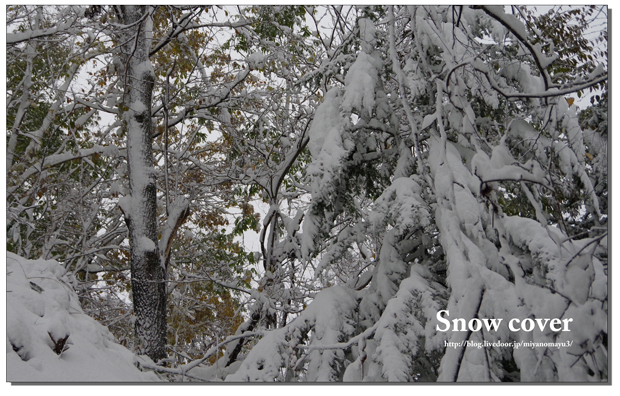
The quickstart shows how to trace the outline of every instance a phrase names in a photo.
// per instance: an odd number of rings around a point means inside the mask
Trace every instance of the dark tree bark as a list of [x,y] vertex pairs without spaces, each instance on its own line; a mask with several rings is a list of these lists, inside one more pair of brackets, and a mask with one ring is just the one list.
[[155,78],[149,56],[151,41],[152,20],[148,14],[149,6],[116,6],[120,21],[124,26],[119,30],[120,58],[122,73],[121,78],[124,82],[124,91],[121,114],[127,138],[127,155],[131,195],[122,199],[119,203],[125,215],[125,219],[128,225],[131,249],[132,292],[135,317],[135,329],[138,353],[145,354],[155,361],[166,357],[166,291],[165,282],[166,274],[158,246],[156,206],[156,183],[152,152],[152,127],[151,114],[153,85]]

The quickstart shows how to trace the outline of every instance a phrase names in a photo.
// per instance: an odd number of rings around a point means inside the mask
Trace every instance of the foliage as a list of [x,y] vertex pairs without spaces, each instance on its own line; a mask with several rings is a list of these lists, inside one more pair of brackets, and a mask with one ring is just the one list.
[[[143,168],[128,164],[136,131],[129,126],[134,118],[148,131],[140,146],[148,154],[145,178],[153,181],[157,250],[167,294],[167,357],[144,367],[166,374],[170,380],[301,381],[607,381],[607,276],[608,156],[606,27],[592,40],[588,29],[606,7],[554,7],[543,13],[526,6],[377,6],[145,6],[137,23],[122,27],[122,6],[61,7],[14,6],[7,8],[7,231],[7,249],[28,258],[55,258],[74,274],[82,306],[127,345],[135,345],[135,251],[138,245],[127,206],[142,181],[134,178]],[[449,310],[451,318],[505,318],[498,331],[442,332],[436,329],[439,310]],[[508,331],[508,318],[574,318],[574,333]],[[570,348],[467,348],[464,342],[562,342],[574,340]],[[135,84],[146,86],[151,118],[143,117],[131,95]],[[592,94],[592,106],[578,111],[571,95]],[[256,235],[258,248],[243,245],[247,235]],[[131,63],[139,51],[146,50],[144,65]],[[152,85],[139,77],[152,69]]]

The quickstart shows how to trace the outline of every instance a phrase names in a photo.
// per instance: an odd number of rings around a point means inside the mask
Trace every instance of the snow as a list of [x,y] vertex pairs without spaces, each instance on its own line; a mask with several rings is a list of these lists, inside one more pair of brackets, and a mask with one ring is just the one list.
[[514,31],[522,38],[527,38],[528,34],[527,30],[524,24],[515,16],[504,12],[504,6],[486,6],[485,8],[492,12],[496,17],[508,26]]
[[[601,271],[600,263],[586,251],[587,245],[592,243],[592,239],[576,240],[566,240],[564,235],[557,229],[542,226],[533,220],[515,217],[507,217],[502,220],[507,235],[514,244],[530,254],[518,258],[509,254],[503,249],[502,254],[514,273],[518,296],[532,316],[541,318],[556,317],[572,318],[574,323],[580,323],[569,331],[556,334],[535,331],[531,334],[519,334],[520,340],[551,341],[572,341],[571,347],[553,351],[548,362],[553,361],[553,366],[537,368],[546,350],[514,351],[514,357],[521,370],[521,381],[586,381],[594,379],[585,372],[584,365],[592,355],[599,362],[606,362],[606,353],[595,340],[602,330],[607,329],[607,315],[599,301],[607,299],[605,275]],[[547,272],[544,279],[537,279],[536,268],[544,268]],[[589,358],[576,365],[580,355],[591,354]],[[533,274],[525,277],[522,269],[533,270]],[[593,372],[598,371],[590,366]],[[550,292],[547,288],[558,292]],[[594,292],[595,285],[599,286]],[[534,362],[534,369],[530,366]]]
[[[312,156],[312,162],[307,169],[307,173],[314,202],[326,201],[332,199],[332,195],[336,193],[342,172],[342,162],[346,155],[353,147],[352,143],[347,139],[343,139],[343,126],[345,121],[340,115],[341,93],[340,88],[332,88],[326,94],[323,103],[318,107],[309,131],[309,140],[308,147]],[[302,252],[308,252],[312,249],[314,237],[319,228],[308,215],[304,222],[302,240]]]
[[134,71],[134,75],[138,76],[142,76],[143,73],[154,75],[154,70],[151,61],[147,59],[148,60],[146,60],[135,65]]
[[427,128],[435,122],[437,118],[437,115],[434,113],[426,116],[425,117],[422,124],[421,128],[422,130]]
[[79,152],[80,156],[85,157],[98,153],[108,156],[116,156],[120,155],[118,147],[114,146],[101,146],[95,144],[92,148],[86,149],[80,149]]
[[539,59],[540,64],[543,69],[547,68],[554,62],[559,58],[559,54],[555,53],[551,56],[546,56],[546,55],[542,53],[541,48],[541,43],[537,44],[533,47],[536,58]]
[[[420,346],[419,338],[430,335],[435,326],[435,313],[440,309],[438,304],[432,299],[433,292],[428,283],[416,270],[412,270],[410,276],[403,280],[394,298],[390,299],[379,321],[374,339],[379,345],[373,358],[383,366],[382,376],[389,381],[408,381],[410,377],[409,371]],[[419,318],[427,318],[426,327]]]
[[375,35],[376,31],[375,25],[373,21],[367,18],[360,18],[358,21],[360,32],[360,37],[363,51],[369,54],[373,51],[376,41]]
[[[189,209],[190,201],[183,196],[178,196],[170,206],[167,220],[161,232],[161,236],[159,240],[159,244],[160,254],[162,254],[161,265],[165,265],[165,255],[170,240],[173,236],[173,232],[178,228],[178,221],[184,213],[186,214]],[[190,239],[193,237],[192,231],[186,230],[185,236]],[[155,250],[154,246],[151,250]]]
[[364,375],[363,368],[363,364],[359,356],[355,361],[348,365],[343,376],[343,382],[362,382]]
[[533,93],[540,92],[543,83],[541,78],[532,74],[531,68],[528,64],[524,63],[512,62],[501,69],[499,74],[505,77],[509,80],[515,80],[520,84],[522,93]]
[[344,358],[344,354],[341,348],[334,348],[342,338],[347,338],[355,331],[355,324],[351,318],[351,314],[356,305],[354,291],[339,286],[335,286],[321,291],[310,305],[292,322],[282,328],[264,333],[263,337],[251,350],[245,359],[240,365],[238,371],[226,377],[226,381],[241,382],[254,382],[259,381],[270,382],[283,380],[281,367],[286,366],[291,367],[298,363],[295,357],[295,348],[307,332],[312,329],[308,355],[310,359],[306,380],[310,382],[334,380],[334,369],[336,362]]
[[6,37],[7,44],[17,43],[42,36],[48,36],[58,32],[62,32],[66,30],[72,26],[72,22],[65,22],[57,24],[54,28],[42,29],[29,30],[24,32],[7,34]]
[[380,67],[380,62],[373,58],[373,56],[360,51],[355,62],[350,68],[345,78],[346,89],[342,100],[341,109],[346,112],[351,112],[355,109],[361,112],[365,110],[370,117],[375,104],[375,87],[378,79],[378,75],[377,71]]
[[347,152],[344,147],[343,141],[339,129],[332,127],[324,137],[324,143],[321,151],[317,157],[316,161],[313,162],[314,167],[309,167],[309,173],[314,174],[317,167],[324,172],[324,176],[321,181],[321,184],[326,184],[326,182],[331,180],[331,177],[327,177],[327,174],[334,173],[339,166],[341,161]]
[[143,237],[138,238],[138,242],[137,245],[139,250],[147,251],[154,251],[156,250],[156,246],[154,242],[149,238],[145,236],[141,236]]
[[245,58],[247,59],[245,59],[249,67],[253,69],[257,69],[262,67],[266,58],[264,54],[260,52],[255,52]]
[[[515,161],[503,147],[497,145],[493,150],[491,159],[482,151],[478,152],[472,159],[472,167],[475,173],[483,182],[496,181],[505,181],[509,180],[516,181],[527,181],[537,183],[545,186],[549,186],[549,182],[544,177],[544,173],[538,172],[539,166],[537,168],[533,162],[522,165]],[[530,172],[526,168],[526,164],[530,168]]]
[[77,128],[81,128],[92,116],[96,111],[97,110],[92,110],[78,118],[75,122],[76,129]]
[[132,103],[131,103],[129,107],[132,110],[137,113],[142,113],[146,111],[148,109],[142,101],[136,101]]
[[395,249],[396,235],[396,229],[389,230],[383,239],[383,244],[381,248],[379,256],[381,264],[378,268],[375,278],[377,293],[379,298],[378,302],[383,306],[395,295],[398,290],[400,281],[406,273],[407,267],[406,263],[401,258],[399,252]]
[[331,130],[338,129],[341,122],[339,109],[341,98],[341,94],[340,90],[336,88],[331,88],[326,94],[323,102],[317,109],[309,133],[309,141],[308,146],[313,158],[317,158],[322,150],[327,136],[331,133],[338,133]]
[[125,189],[123,187],[121,182],[117,180],[116,180],[110,185],[109,192],[112,194],[124,193]]
[[607,72],[606,71],[603,64],[599,63],[592,72],[588,75],[587,79],[590,80],[600,76]]
[[407,59],[406,63],[402,71],[406,74],[406,81],[407,85],[411,91],[412,96],[417,96],[421,94],[425,93],[427,85],[426,80],[418,63],[412,59]]
[[121,210],[125,213],[131,213],[132,202],[133,202],[132,198],[129,194],[125,196],[121,197],[118,200],[118,205]]
[[[588,340],[593,340],[606,326],[606,314],[599,301],[607,298],[603,287],[596,291],[599,302],[597,309],[591,309],[593,284],[605,285],[604,274],[600,265],[591,255],[595,247],[586,248],[595,241],[589,239],[576,241],[568,240],[557,228],[545,226],[534,220],[519,217],[495,216],[494,220],[501,242],[500,252],[486,237],[480,224],[486,215],[480,208],[472,193],[480,191],[453,144],[432,137],[430,141],[430,168],[434,178],[438,201],[435,214],[441,243],[446,255],[448,270],[447,280],[451,293],[447,309],[467,320],[474,317],[503,318],[573,318],[581,316],[580,334],[574,343],[582,343],[571,350],[519,349],[513,350],[513,356],[520,369],[520,381],[545,381],[588,380],[583,367],[573,367],[576,363],[576,357],[585,353],[600,354],[596,362],[605,362],[604,348],[593,349]],[[483,348],[447,348],[441,362],[438,381],[489,381],[503,374],[495,371],[486,359]],[[491,158],[480,150],[472,159],[472,168],[482,179],[505,178],[542,179],[543,173],[538,164],[531,160],[520,166],[505,145],[505,136],[492,150]],[[525,341],[548,342],[574,339],[575,333],[560,334],[536,330],[530,333],[522,331],[509,333],[503,325],[499,331],[484,334],[485,341]],[[466,336],[460,333],[427,335],[426,347],[437,348],[446,340],[459,343],[465,340],[482,342],[480,335]],[[511,124],[510,133],[537,136],[525,121]],[[496,270],[503,265],[509,267],[515,280],[510,282],[506,273]],[[499,348],[492,348],[499,354],[505,353]],[[566,144],[564,151],[572,153]],[[568,162],[573,164],[569,154]]]
[[[160,381],[155,374],[141,371],[135,366],[136,356],[124,347],[115,343],[114,337],[106,328],[84,313],[80,306],[78,297],[72,289],[70,279],[61,265],[52,260],[27,260],[12,253],[7,253],[7,332],[6,345],[7,381],[14,382],[129,382]],[[62,339],[68,336],[66,344],[62,345]]]
[[426,226],[430,224],[430,214],[428,209],[420,195],[422,190],[416,181],[409,178],[397,178],[382,194],[375,202],[373,211],[368,218],[375,228],[380,229],[388,222],[395,225],[401,232],[419,225]]

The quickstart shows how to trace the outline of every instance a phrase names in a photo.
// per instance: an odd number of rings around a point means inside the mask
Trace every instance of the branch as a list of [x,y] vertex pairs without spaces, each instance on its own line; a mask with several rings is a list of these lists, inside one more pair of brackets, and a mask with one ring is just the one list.
[[355,344],[359,343],[360,340],[369,338],[378,328],[379,322],[376,322],[373,326],[367,329],[362,333],[352,338],[346,343],[341,343],[325,345],[297,345],[296,349],[297,348],[302,349],[309,351],[317,350],[334,349],[346,349]]
[[475,70],[484,74],[488,82],[491,84],[492,88],[503,96],[508,99],[516,98],[546,98],[562,96],[583,90],[601,83],[607,80],[608,78],[607,74],[604,75],[593,80],[587,81],[579,85],[575,85],[571,87],[563,89],[547,89],[541,92],[527,93],[515,92],[517,93],[508,93],[503,90],[491,76],[491,72],[486,64],[479,61],[475,61],[471,64]]
[[101,269],[95,270],[90,270],[83,268],[78,270],[78,272],[82,273],[95,274],[105,272],[119,272],[128,271],[132,268],[129,267],[119,268],[110,267],[106,268],[107,267],[102,267]]
[[405,88],[406,78],[400,67],[400,61],[395,46],[395,24],[394,7],[390,6],[390,12],[389,41],[390,48],[389,48],[392,64],[398,79],[399,90],[400,96],[405,100],[401,100],[406,115],[409,122],[409,126],[414,139],[414,153],[416,158],[417,164],[429,186],[434,186],[430,178],[422,161],[422,155],[419,140],[420,131],[416,127],[417,124],[414,117],[413,112],[408,102]]
[[582,247],[576,254],[572,256],[570,260],[566,263],[566,267],[578,256],[589,246],[594,243],[600,243],[602,239],[606,237],[608,233],[606,231],[605,233],[595,238]]
[[188,217],[190,213],[189,202],[183,195],[174,201],[173,209],[169,215],[163,230],[162,231],[162,235],[159,242],[159,246],[162,257],[162,263],[165,263],[165,267],[167,270],[170,257],[170,250],[177,231],[180,226]]
[[[74,96],[74,100],[78,103],[86,107],[87,107],[108,113],[113,114],[119,114],[119,110],[115,109],[111,107],[105,107],[101,104],[98,104],[90,101],[84,98],[78,97],[79,96]],[[80,107],[75,107],[78,108]]]
[[149,369],[175,374],[182,375],[186,375],[187,372],[201,364],[212,356],[218,352],[221,347],[231,342],[242,338],[258,336],[262,336],[264,334],[261,332],[253,332],[251,333],[245,333],[238,335],[228,337],[223,341],[210,348],[205,355],[201,358],[184,365],[177,369],[171,369],[156,365],[152,365],[147,362],[141,362],[142,366]]
[[118,149],[113,146],[102,146],[96,145],[92,148],[88,149],[81,149],[77,155],[69,153],[58,154],[45,157],[27,169],[20,177],[18,182],[13,186],[7,189],[8,194],[12,193],[17,190],[22,183],[31,176],[55,166],[78,159],[81,159],[95,154],[99,154],[113,156],[118,156]]
[[176,37],[183,32],[192,28],[187,26],[191,24],[191,22],[193,17],[198,15],[202,12],[202,8],[200,6],[198,14],[194,14],[195,9],[182,16],[178,22],[174,21],[172,27],[166,34],[155,46],[149,53],[149,58],[155,54],[164,47]]
[[538,180],[532,179],[528,177],[523,177],[523,174],[521,174],[520,177],[506,177],[484,180],[480,176],[476,175],[481,180],[481,184],[486,182],[487,184],[497,182],[513,181],[514,182],[525,182],[534,183],[543,187],[547,189],[552,192],[555,192],[551,186],[546,185],[542,182]]
[[178,283],[184,283],[203,282],[207,281],[212,282],[222,287],[238,291],[252,296],[252,292],[237,286],[221,282],[212,278],[207,274],[205,278],[201,278],[196,276],[193,276],[188,274],[184,274],[185,276],[189,276],[191,280],[172,280],[168,283],[180,284]]
[[[537,67],[539,70],[545,86],[545,91],[549,89],[550,83],[550,78],[545,69],[557,59],[557,56],[549,60],[539,59],[542,55],[538,49],[538,46],[535,46],[530,43],[527,37],[527,32],[524,25],[513,15],[504,14],[503,6],[473,6],[472,9],[481,9],[488,15],[500,23],[528,48],[533,57]],[[523,30],[517,30],[521,26]]]
[[[170,127],[174,126],[179,123],[188,118],[193,118],[204,117],[203,113],[188,116],[188,112],[196,110],[202,110],[215,107],[224,102],[227,101],[232,91],[240,84],[245,80],[250,73],[250,68],[248,67],[238,74],[235,80],[229,85],[224,88],[225,92],[221,92],[220,98],[213,102],[208,104],[197,106],[192,106],[190,105],[184,108],[176,118],[170,121],[168,126]],[[209,119],[213,119],[210,116]]]
[[50,36],[59,33],[63,33],[75,23],[77,19],[77,16],[73,21],[62,23],[52,28],[31,30],[24,32],[20,33],[6,34],[6,43],[10,45],[11,44],[15,44],[37,38]]
[[[309,137],[305,136],[299,143],[297,149],[290,156],[285,159],[286,166],[279,171],[274,175],[277,182],[274,191],[272,191],[273,195],[279,190],[282,183],[285,177],[288,173],[290,169],[296,161],[298,157],[303,151],[309,142]],[[310,124],[310,120],[306,125],[302,137]]]

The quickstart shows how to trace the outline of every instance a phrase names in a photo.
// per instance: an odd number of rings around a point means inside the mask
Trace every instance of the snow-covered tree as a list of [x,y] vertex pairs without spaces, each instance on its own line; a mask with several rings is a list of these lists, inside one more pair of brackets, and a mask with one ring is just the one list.
[[[227,150],[226,143],[205,141],[216,123],[230,124],[227,108],[235,99],[249,73],[249,67],[231,68],[237,79],[221,72],[228,65],[225,52],[204,53],[207,44],[224,31],[242,26],[246,23],[216,22],[215,11],[202,7],[40,7],[16,6],[8,8],[8,53],[14,60],[7,91],[10,129],[7,146],[9,249],[27,257],[57,258],[80,279],[85,308],[96,314],[105,311],[106,323],[134,322],[141,350],[156,360],[166,356],[166,294],[175,290],[165,288],[169,271],[173,279],[184,278],[171,256],[180,226],[189,219],[198,230],[192,248],[183,250],[185,261],[205,253],[219,237],[219,226],[225,225],[226,208],[237,204],[228,201],[231,180],[224,171],[225,165],[213,159]],[[102,291],[106,295],[122,295],[116,306],[104,306],[98,296]],[[209,276],[216,274],[221,263],[200,260]],[[122,293],[132,291],[133,315],[126,313]],[[232,252],[237,244],[218,244],[216,249]],[[236,267],[228,276],[242,270]]]
[[[339,71],[324,77],[330,86],[310,125],[308,146],[313,159],[306,171],[313,202],[305,215],[300,247],[307,261],[320,252],[316,276],[336,273],[346,256],[355,252],[365,258],[366,266],[340,285],[324,289],[298,318],[280,330],[267,333],[228,380],[388,381],[598,381],[607,378],[607,253],[606,212],[600,210],[599,197],[607,195],[605,188],[594,189],[585,135],[579,125],[577,111],[564,97],[606,82],[606,59],[599,58],[600,66],[569,70],[561,79],[553,65],[559,58],[552,40],[518,12],[508,13],[501,7],[410,7],[365,8],[357,9],[350,37],[331,52],[344,55],[325,60],[322,69]],[[437,312],[442,308],[467,321],[478,318],[570,318],[581,323],[569,333],[542,329],[509,331],[507,320],[495,331],[438,332]],[[467,347],[467,342],[572,342],[568,348]],[[591,225],[576,231],[571,225],[588,219]],[[597,137],[597,151],[606,148]],[[567,27],[568,17],[557,22]]]
[[[541,14],[528,7],[474,6],[268,6],[224,7],[138,6],[44,7],[16,6],[7,8],[8,42],[7,99],[8,249],[27,258],[55,258],[74,274],[84,307],[125,334],[135,324],[137,350],[160,362],[142,365],[176,379],[246,381],[602,381],[608,379],[607,212],[607,79],[606,30],[594,42],[585,31],[604,7],[554,8]],[[501,321],[495,329],[440,331],[439,311],[473,324],[482,319]],[[245,251],[240,236],[249,229],[257,232],[260,252]],[[592,90],[601,90],[590,107],[580,112],[573,100]],[[572,319],[570,331],[554,331],[545,318]],[[537,324],[533,329],[512,330],[507,326],[512,318]],[[122,298],[112,303],[111,292],[93,293],[103,281]],[[513,347],[530,343],[564,343],[565,347]],[[134,315],[130,318],[124,296],[130,289]],[[255,210],[261,204],[266,212],[261,220]],[[123,314],[103,313],[111,305]]]

